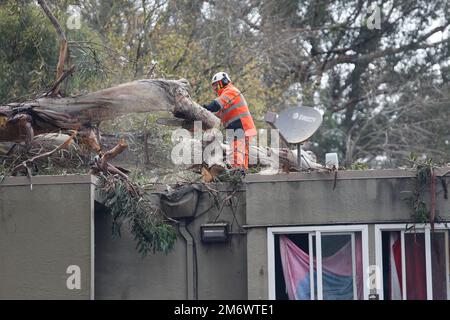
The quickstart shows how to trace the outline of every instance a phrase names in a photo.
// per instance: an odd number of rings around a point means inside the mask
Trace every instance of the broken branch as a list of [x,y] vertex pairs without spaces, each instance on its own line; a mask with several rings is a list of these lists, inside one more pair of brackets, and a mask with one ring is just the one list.
[[42,158],[50,156],[56,152],[64,148],[67,148],[70,144],[77,133],[75,129],[72,134],[65,142],[54,149],[50,151],[36,156],[30,159],[24,161],[19,165],[13,168],[12,173],[12,174],[23,168],[29,171],[29,169],[28,164],[32,164],[35,161]]
[[108,151],[104,153],[103,157],[101,159],[101,167],[104,169],[108,168],[107,167],[107,161],[111,160],[112,159],[124,151],[128,146],[125,142],[124,139],[120,139],[118,143],[115,147]]
[[56,94],[58,88],[63,81],[74,72],[75,68],[75,66],[72,66],[69,70],[65,71],[56,81],[48,91],[42,95],[42,97],[54,95]]

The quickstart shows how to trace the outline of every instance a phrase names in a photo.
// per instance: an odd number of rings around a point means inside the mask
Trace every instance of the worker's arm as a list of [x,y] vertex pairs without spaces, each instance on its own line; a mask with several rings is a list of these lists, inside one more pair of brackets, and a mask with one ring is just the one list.
[[210,104],[206,105],[203,105],[204,108],[212,112],[216,112],[220,110],[221,109],[221,105],[216,101],[218,100],[213,100]]

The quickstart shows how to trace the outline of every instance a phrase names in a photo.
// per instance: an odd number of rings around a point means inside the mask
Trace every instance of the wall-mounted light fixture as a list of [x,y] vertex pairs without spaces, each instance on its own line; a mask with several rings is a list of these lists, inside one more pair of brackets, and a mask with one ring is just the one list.
[[228,239],[228,223],[224,223],[222,222],[220,223],[211,223],[203,224],[200,226],[201,236],[201,240],[204,242],[226,242]]

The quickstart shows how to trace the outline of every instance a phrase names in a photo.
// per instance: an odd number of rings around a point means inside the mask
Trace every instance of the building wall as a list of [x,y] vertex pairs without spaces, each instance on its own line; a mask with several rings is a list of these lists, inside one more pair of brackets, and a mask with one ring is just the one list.
[[[93,185],[90,176],[79,176],[53,177],[33,177],[32,191],[29,182],[26,177],[13,177],[7,179],[0,184],[0,299],[90,299],[93,294],[91,287],[93,264],[92,254],[93,250]],[[67,279],[72,275],[66,273],[67,268],[72,265],[80,266],[81,289],[69,290],[66,284]]]
[[[247,178],[246,193],[247,215],[247,226],[248,231],[247,242],[247,247],[248,299],[268,299],[267,227],[330,225],[363,224],[369,225],[369,264],[375,264],[375,244],[374,223],[404,223],[411,222],[411,209],[405,198],[411,195],[411,191],[414,187],[414,178],[415,172],[404,170],[376,170],[372,171],[339,171],[335,182],[333,173],[294,173],[269,176],[254,175]],[[450,221],[450,201],[444,198],[444,193],[439,182],[436,209],[438,215],[445,221]],[[425,199],[430,199],[430,194],[425,194]],[[446,177],[446,182],[449,183],[450,177]],[[442,174],[443,170],[437,173]]]
[[[183,237],[179,232],[174,251],[166,255],[162,253],[150,254],[142,259],[136,250],[132,235],[124,227],[121,238],[111,241],[111,219],[106,211],[99,206],[96,216],[96,246],[95,250],[96,260],[96,299],[189,299],[193,298],[204,299],[247,299],[246,240],[243,234],[232,234],[228,243],[202,243],[200,237],[200,225],[207,222],[220,221],[228,221],[232,226],[232,231],[237,233],[242,231],[237,224],[243,225],[245,221],[245,196],[244,192],[238,192],[238,202],[233,204],[236,206],[235,217],[229,206],[225,206],[218,217],[218,211],[214,206],[208,210],[214,203],[208,192],[203,192],[200,197],[197,212],[198,217],[185,219],[186,229],[193,237],[195,249],[192,263],[188,263],[188,250],[193,250],[187,244]],[[220,198],[226,197],[229,192],[221,191]]]
[[186,244],[178,239],[176,250],[167,255],[161,254],[155,256],[151,254],[143,260],[136,249],[132,236],[126,228],[122,228],[122,237],[112,240],[112,220],[108,213],[97,205],[95,225],[96,229],[95,252],[96,260],[95,271],[96,275],[95,282],[95,299],[185,299],[187,291],[186,280]]
[[253,300],[266,300],[268,297],[268,273],[267,262],[268,258],[267,243],[267,228],[249,228],[247,235],[247,242],[248,248],[247,253],[248,295],[248,299]]
[[[245,224],[245,193],[241,190],[233,201],[234,213],[228,204],[219,211],[214,205],[214,200],[207,191],[201,192],[196,218],[178,219],[187,226],[185,236],[192,235],[193,244],[189,246],[179,231],[174,251],[167,254],[150,254],[143,259],[136,250],[134,240],[127,228],[123,225],[121,238],[113,240],[111,232],[111,218],[106,208],[101,205],[101,198],[95,190],[96,178],[87,175],[81,176],[33,177],[33,191],[26,177],[9,178],[0,185],[0,299],[124,299],[247,299],[246,238],[241,226]],[[231,234],[228,243],[202,243],[200,237],[201,223],[228,221],[231,225]],[[66,283],[69,276],[66,272],[69,265],[78,265],[81,270],[81,290],[68,290]],[[220,202],[231,193],[226,188],[218,186]],[[159,199],[155,193],[154,201]]]
[[[195,217],[178,219],[178,238],[174,251],[168,254],[150,254],[143,259],[136,250],[134,239],[124,225],[121,238],[112,240],[111,219],[99,196],[95,191],[95,179],[90,176],[33,177],[33,191],[25,177],[11,178],[0,184],[0,298],[83,299],[94,297],[100,299],[268,299],[268,256],[267,227],[362,224],[369,224],[369,264],[375,264],[374,223],[411,222],[411,210],[404,199],[412,189],[414,172],[401,170],[376,171],[339,172],[335,182],[333,173],[295,173],[270,176],[248,175],[245,184],[222,210],[217,208],[211,193],[215,188],[220,196],[219,207],[224,204],[223,199],[229,197],[231,191],[226,185],[212,184],[201,192]],[[226,221],[232,225],[230,239],[227,243],[203,243],[200,238],[200,225],[215,221]],[[70,265],[78,265],[81,269],[81,290],[68,290],[66,269]],[[450,202],[443,197],[442,187],[438,184],[437,211],[444,220],[450,220]],[[95,292],[91,288],[91,281],[95,281]],[[155,202],[160,198],[154,193]]]

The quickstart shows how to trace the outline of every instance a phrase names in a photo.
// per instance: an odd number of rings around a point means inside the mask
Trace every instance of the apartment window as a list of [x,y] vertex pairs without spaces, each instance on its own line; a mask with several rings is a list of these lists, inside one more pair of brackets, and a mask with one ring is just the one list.
[[268,228],[269,299],[309,300],[354,300],[363,299],[367,296],[364,273],[367,268],[368,259],[367,244],[367,226],[328,226],[272,228]]
[[376,225],[375,228],[377,253],[376,251],[377,265],[382,269],[382,286],[379,290],[380,298],[387,300],[446,300],[450,298],[449,276],[450,272],[449,265],[449,235],[445,225],[437,224],[432,232],[429,225],[418,225],[413,229],[408,229],[408,225]]

